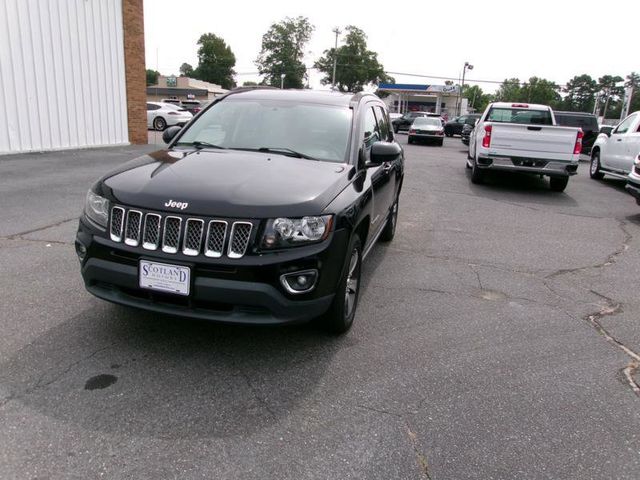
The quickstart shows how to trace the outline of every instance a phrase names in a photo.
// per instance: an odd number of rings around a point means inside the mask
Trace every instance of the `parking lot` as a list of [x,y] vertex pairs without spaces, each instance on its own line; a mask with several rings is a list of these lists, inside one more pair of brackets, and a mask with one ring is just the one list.
[[47,478],[390,479],[637,478],[640,465],[638,366],[640,347],[640,302],[638,298],[640,207],[624,190],[624,181],[591,181],[584,161],[563,194],[549,191],[547,178],[494,175],[483,185],[471,185],[460,138],[446,138],[444,146],[406,145],[406,135],[400,135],[407,158],[397,234],[392,244],[376,246],[363,266],[364,283],[354,327],[346,336],[335,338],[310,325],[270,328],[227,326],[161,316],[108,304],[84,291],[73,243],[79,213],[90,183],[120,162],[153,149],[154,145],[0,157],[0,190],[3,205],[0,226],[1,301],[0,372],[0,478]]

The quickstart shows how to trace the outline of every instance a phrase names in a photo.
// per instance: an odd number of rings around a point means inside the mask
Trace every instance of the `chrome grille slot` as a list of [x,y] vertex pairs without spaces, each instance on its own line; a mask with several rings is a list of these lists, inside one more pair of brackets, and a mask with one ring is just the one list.
[[200,252],[201,245],[204,226],[204,221],[200,219],[190,218],[186,221],[183,244],[183,254],[190,256],[197,256]]
[[222,256],[227,229],[227,222],[225,221],[211,220],[208,226],[204,254],[209,257],[218,258]]
[[124,222],[124,209],[120,207],[113,207],[111,211],[110,237],[112,241],[118,242],[122,241],[123,228]]
[[145,220],[143,232],[143,248],[149,250],[155,250],[158,248],[160,241],[160,229],[161,215],[149,213],[145,215]]
[[179,249],[180,232],[182,219],[180,217],[170,216],[166,216],[164,223],[164,229],[162,245],[162,251],[166,253],[177,253]]
[[229,246],[227,254],[229,258],[233,258],[235,259],[243,257],[246,252],[249,242],[253,225],[249,222],[234,222],[231,230]]
[[129,210],[126,217],[125,232],[125,244],[132,246],[138,246],[140,242],[140,234],[142,219],[142,212],[134,210]]

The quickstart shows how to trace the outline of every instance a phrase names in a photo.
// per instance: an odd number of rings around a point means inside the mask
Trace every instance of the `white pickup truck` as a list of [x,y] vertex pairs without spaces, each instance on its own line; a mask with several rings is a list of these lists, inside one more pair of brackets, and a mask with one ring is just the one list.
[[600,134],[592,147],[591,156],[590,177],[596,179],[602,179],[605,174],[616,178],[625,179],[632,171],[634,167],[634,161],[640,152],[640,110],[629,115],[611,131],[610,136]]
[[472,169],[471,178],[472,183],[482,183],[488,170],[501,170],[532,173],[550,177],[550,186],[552,190],[562,192],[566,187],[570,176],[576,174],[582,145],[583,132],[579,128],[557,126],[552,109],[545,105],[496,102],[489,105],[477,123],[470,137],[467,167]]

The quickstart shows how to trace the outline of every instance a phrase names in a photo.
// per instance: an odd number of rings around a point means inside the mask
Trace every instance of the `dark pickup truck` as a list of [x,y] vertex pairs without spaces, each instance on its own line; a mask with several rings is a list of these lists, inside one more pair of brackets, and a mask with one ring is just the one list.
[[88,192],[75,243],[86,288],[97,297],[113,302],[157,312],[232,323],[265,324],[289,323],[319,318],[328,330],[341,334],[351,328],[359,296],[361,264],[378,239],[389,242],[394,236],[404,172],[404,153],[393,134],[385,104],[372,94],[254,89],[239,89],[217,100],[183,129],[173,126],[163,132],[168,148],[128,162],[95,183]]

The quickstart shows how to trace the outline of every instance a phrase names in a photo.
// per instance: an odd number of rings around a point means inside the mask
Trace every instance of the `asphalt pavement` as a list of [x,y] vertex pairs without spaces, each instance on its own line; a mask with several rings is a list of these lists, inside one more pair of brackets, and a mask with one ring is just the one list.
[[550,192],[546,178],[495,175],[483,186],[471,185],[460,138],[446,138],[444,147],[406,144],[406,136],[399,136],[406,149],[406,172],[397,233],[392,244],[376,246],[365,263],[359,308],[353,330],[338,339],[310,326],[263,328],[225,326],[141,312],[102,302],[84,291],[72,242],[87,188],[99,176],[124,161],[157,147],[128,147],[0,157],[0,329],[0,478],[33,479],[151,478],[158,479],[638,479],[640,468],[640,373],[640,303],[638,295],[640,208],[617,180],[593,181],[584,162],[564,193]]

